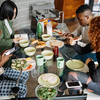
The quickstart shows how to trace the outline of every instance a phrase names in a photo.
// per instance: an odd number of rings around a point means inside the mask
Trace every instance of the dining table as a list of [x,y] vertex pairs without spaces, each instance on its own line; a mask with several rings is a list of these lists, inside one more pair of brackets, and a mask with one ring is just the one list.
[[[57,69],[57,61],[54,61],[52,56],[52,59],[46,61],[46,63],[45,63],[41,66],[37,66],[37,62],[35,68],[33,68],[33,69],[29,71],[30,75],[29,78],[26,83],[28,91],[26,97],[26,98],[31,97],[29,98],[34,97],[34,100],[39,100],[36,97],[35,92],[35,88],[39,85],[38,81],[38,77],[43,74],[46,73],[52,73],[56,75],[60,78],[60,82],[62,82],[64,79],[66,75],[70,70],[66,65],[66,61],[69,59],[65,57],[64,54],[66,54],[70,57],[72,58],[73,57],[77,54],[73,48],[69,45],[68,44],[64,44],[60,49],[59,47],[59,55],[57,56],[62,57],[63,57],[65,61],[64,64],[64,68],[59,69],[58,67]],[[41,52],[45,50],[49,50],[53,51],[53,48],[47,47],[47,46],[43,48],[38,48],[33,56],[27,56],[24,50],[26,48],[24,47],[19,47],[21,46],[17,43],[16,45],[15,43],[16,50],[13,54],[12,59],[26,58],[30,58],[34,60],[36,63],[36,57],[37,55],[41,55]],[[19,30],[18,33],[19,34],[25,33],[28,34],[28,38],[30,42],[29,43],[28,47],[35,47],[36,49],[37,44],[31,44],[30,38],[29,36],[32,32],[33,31],[29,32],[31,31],[24,32],[28,29],[25,29],[25,31],[23,30]],[[66,32],[64,33],[70,33],[68,28],[66,24],[64,23],[59,23],[57,27],[57,29],[61,29],[62,30]],[[64,39],[61,38],[61,36],[56,36],[56,40],[59,40],[64,42]],[[36,37],[36,34],[32,34],[34,35],[34,39],[38,39]],[[57,97],[56,99],[55,97],[55,100],[59,100],[60,98],[61,97]],[[62,100],[67,100],[67,99],[63,99],[65,98],[61,99]],[[59,73],[63,73],[60,75],[59,77]],[[57,88],[59,86],[58,84]],[[70,99],[68,99],[68,100],[71,100]],[[75,99],[71,99],[72,100],[73,100]],[[77,98],[76,100],[78,100]]]

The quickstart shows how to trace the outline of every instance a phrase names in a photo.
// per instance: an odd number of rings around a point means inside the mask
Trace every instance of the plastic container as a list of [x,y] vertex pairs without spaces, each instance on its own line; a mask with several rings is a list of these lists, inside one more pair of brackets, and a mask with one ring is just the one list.
[[47,29],[47,34],[51,35],[52,37],[52,25],[50,20],[48,20]]
[[41,23],[38,23],[37,28],[37,36],[40,40],[42,33],[42,27]]

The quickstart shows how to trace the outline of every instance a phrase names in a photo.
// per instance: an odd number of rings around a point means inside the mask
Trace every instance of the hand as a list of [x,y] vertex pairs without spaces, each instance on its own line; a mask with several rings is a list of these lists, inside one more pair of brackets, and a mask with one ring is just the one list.
[[13,42],[17,42],[23,39],[22,37],[16,37],[18,38],[14,38],[13,41]]
[[75,42],[73,37],[68,37],[70,38],[66,38],[65,41],[67,43],[71,45],[75,45],[76,44],[76,40]]
[[90,58],[88,58],[85,63],[87,66],[89,62],[94,60]]
[[63,36],[67,37],[65,38],[74,37],[74,35],[69,33],[64,33]]
[[3,55],[8,51],[10,50],[6,50],[1,56],[1,60],[0,61],[4,63],[7,62],[12,55],[13,54],[7,55]]

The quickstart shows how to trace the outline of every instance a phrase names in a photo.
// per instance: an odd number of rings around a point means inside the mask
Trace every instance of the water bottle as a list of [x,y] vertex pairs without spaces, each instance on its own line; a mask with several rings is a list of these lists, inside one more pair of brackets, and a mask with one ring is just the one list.
[[52,37],[52,25],[50,20],[48,20],[47,29],[47,34],[51,35]]
[[42,27],[41,23],[38,23],[37,28],[37,35],[38,39],[40,39],[42,34]]

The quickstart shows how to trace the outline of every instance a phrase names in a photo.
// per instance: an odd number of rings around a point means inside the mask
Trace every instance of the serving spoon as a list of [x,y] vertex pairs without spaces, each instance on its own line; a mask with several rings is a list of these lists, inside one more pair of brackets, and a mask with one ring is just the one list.
[[63,55],[69,59],[69,60],[73,61],[71,57],[70,59],[66,54]]
[[22,71],[22,67],[21,69],[16,83],[16,86],[11,89],[12,92],[16,94],[15,95],[16,100],[18,100],[18,98],[17,94],[19,90],[19,87],[17,86],[19,81],[20,76],[21,76]]

